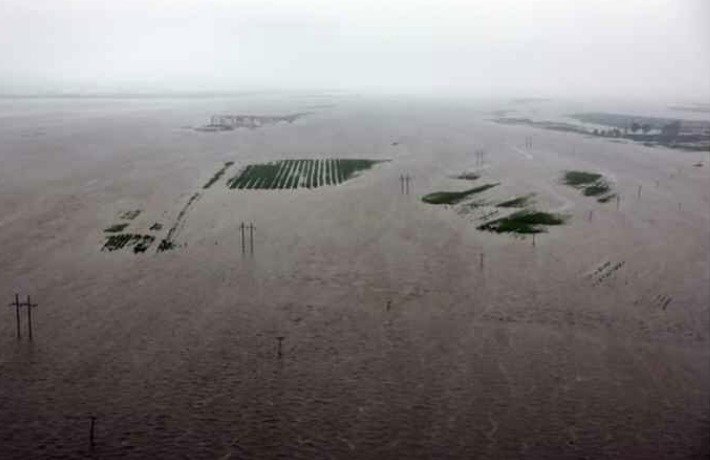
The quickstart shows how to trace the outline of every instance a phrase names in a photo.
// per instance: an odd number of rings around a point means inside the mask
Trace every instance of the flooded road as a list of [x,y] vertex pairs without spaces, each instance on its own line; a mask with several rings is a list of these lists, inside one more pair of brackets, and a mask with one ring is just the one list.
[[[98,457],[171,458],[682,458],[707,456],[710,451],[710,259],[710,165],[692,167],[701,155],[491,123],[479,108],[407,101],[333,100],[338,104],[288,124],[215,133],[192,131],[215,113],[273,114],[306,111],[313,100],[247,97],[224,100],[3,101],[0,134],[0,292],[10,304],[16,291],[39,304],[33,313],[34,341],[26,340],[26,311],[22,309],[22,340],[16,340],[14,308],[5,307],[0,318],[0,458]],[[550,228],[535,241],[478,231],[481,215],[420,202],[425,193],[466,188],[453,174],[480,169],[480,183],[501,182],[481,197],[491,203],[534,192],[537,208],[569,213],[569,224]],[[305,158],[363,158],[388,161],[339,186],[284,191],[232,190],[225,187],[232,171],[206,191],[200,188],[228,160],[238,168],[254,162]],[[193,194],[202,193],[181,220],[174,250],[136,254],[130,251],[102,252],[104,233],[126,210],[142,210],[128,228],[139,233],[158,221],[167,230]],[[611,178],[623,201],[601,204],[558,181],[566,169],[596,170]],[[254,253],[240,251],[239,223],[255,223]],[[412,176],[410,195],[402,194],[398,177]],[[619,269],[599,281],[599,267],[620,265]],[[88,442],[91,415],[96,417],[94,447]],[[476,165],[476,149],[486,149],[485,165]],[[534,137],[534,148],[522,149],[527,136]]]

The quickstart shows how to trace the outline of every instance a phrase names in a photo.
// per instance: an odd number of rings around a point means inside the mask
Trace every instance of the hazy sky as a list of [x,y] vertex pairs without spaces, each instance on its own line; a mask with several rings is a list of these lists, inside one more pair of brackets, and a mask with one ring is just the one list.
[[493,0],[489,1],[417,0],[295,0],[291,1],[193,0],[90,1],[86,0],[0,0],[0,92],[69,91],[235,91],[257,89],[332,89],[391,92],[464,93],[476,96],[536,95],[551,96],[627,96],[710,101],[710,0]]

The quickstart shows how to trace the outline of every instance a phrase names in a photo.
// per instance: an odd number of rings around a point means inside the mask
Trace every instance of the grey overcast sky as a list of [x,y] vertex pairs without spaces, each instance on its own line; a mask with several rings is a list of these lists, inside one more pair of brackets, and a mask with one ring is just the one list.
[[273,0],[182,0],[100,1],[78,0],[0,0],[0,93],[154,91],[235,91],[259,89],[316,89],[412,93],[442,93],[481,96],[540,96],[661,98],[710,101],[710,0],[466,0]]

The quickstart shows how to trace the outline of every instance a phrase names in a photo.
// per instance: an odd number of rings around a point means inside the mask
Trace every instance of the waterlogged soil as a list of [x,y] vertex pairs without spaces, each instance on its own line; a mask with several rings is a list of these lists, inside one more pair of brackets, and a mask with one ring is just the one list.
[[[710,168],[694,168],[694,154],[488,122],[481,107],[451,107],[433,102],[344,100],[334,96],[281,98],[259,96],[218,99],[0,101],[0,165],[0,293],[8,304],[17,292],[34,300],[32,344],[27,339],[24,310],[18,342],[12,308],[0,310],[0,458],[96,458],[698,458],[710,453],[709,233]],[[270,161],[307,158],[313,151],[339,158],[393,159],[338,186],[242,194],[221,186],[201,189],[222,163],[235,161],[234,169]],[[569,222],[531,240],[476,230],[501,202],[535,192],[536,208],[571,216]],[[106,235],[102,232],[123,210],[142,208],[131,227],[146,229],[157,220],[163,223],[181,249],[126,257],[95,250]],[[479,183],[502,182],[485,193],[486,204],[464,215],[420,201],[429,191],[465,189],[450,173],[478,168],[472,152],[485,147],[487,154]],[[177,128],[196,124],[213,113],[295,113],[327,101],[338,105],[298,121],[212,135]],[[603,171],[624,198],[617,207],[603,205],[557,180],[564,170]],[[241,252],[239,223],[254,222],[254,254]],[[412,176],[410,195],[400,194],[400,175]],[[89,450],[89,416],[96,416],[94,450]],[[521,150],[529,133],[535,133],[534,148]],[[24,135],[42,128],[43,137]],[[284,337],[279,358],[276,337]]]

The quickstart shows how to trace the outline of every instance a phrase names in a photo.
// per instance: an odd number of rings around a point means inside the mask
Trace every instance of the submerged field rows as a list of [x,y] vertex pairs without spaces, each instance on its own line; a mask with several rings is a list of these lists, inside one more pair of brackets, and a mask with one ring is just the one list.
[[300,160],[282,160],[268,163],[247,165],[242,171],[227,182],[228,187],[232,189],[282,189],[315,188],[328,185],[338,185],[352,178],[359,172],[371,168],[378,161],[363,159],[302,159]]

